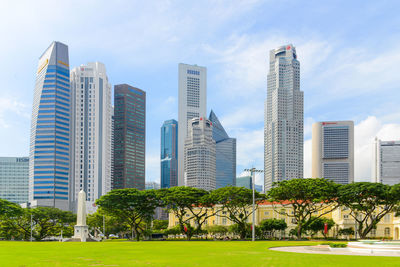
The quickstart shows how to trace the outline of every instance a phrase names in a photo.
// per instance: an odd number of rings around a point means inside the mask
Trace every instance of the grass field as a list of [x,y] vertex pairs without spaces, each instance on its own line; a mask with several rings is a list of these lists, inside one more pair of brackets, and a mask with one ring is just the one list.
[[400,257],[345,256],[335,255],[302,254],[298,253],[282,252],[268,250],[269,246],[312,245],[317,243],[309,242],[259,241],[255,242],[245,241],[212,242],[196,241],[187,242],[173,241],[131,242],[70,243],[48,242],[5,242],[0,242],[0,266],[124,266],[236,266],[304,266],[308,267],[317,266],[380,266],[400,266]]

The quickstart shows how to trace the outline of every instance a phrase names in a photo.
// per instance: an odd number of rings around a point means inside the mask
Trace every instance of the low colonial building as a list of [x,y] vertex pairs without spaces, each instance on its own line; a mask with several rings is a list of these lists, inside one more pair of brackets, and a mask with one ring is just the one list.
[[[258,225],[264,220],[273,218],[286,220],[285,221],[288,227],[285,231],[278,233],[278,237],[288,237],[291,230],[296,228],[295,218],[284,214],[293,214],[291,206],[289,206],[268,202],[263,202],[256,207],[255,220],[255,224]],[[400,218],[395,216],[394,212],[386,215],[378,224],[376,228],[370,231],[368,238],[390,239],[399,240],[400,224]],[[341,207],[327,213],[322,216],[329,219],[333,219],[336,225],[328,231],[328,237],[340,237],[339,233],[340,229],[351,228],[356,229],[356,225],[355,220],[351,217],[349,208]],[[209,217],[205,223],[205,226],[210,225],[219,225],[228,227],[234,223],[226,217],[227,211],[222,210],[217,215]],[[169,228],[173,227],[179,224],[178,218],[173,213],[169,213]],[[313,215],[313,216],[317,216],[328,211],[329,207],[328,206],[320,212]],[[249,215],[247,222],[252,224],[252,215]],[[319,233],[313,237],[322,237],[323,234]],[[191,226],[195,226],[194,220],[190,220]],[[190,213],[185,215],[188,219],[191,216]],[[355,238],[352,234],[349,238]],[[248,209],[252,209],[250,205]],[[343,238],[346,236],[340,236]]]

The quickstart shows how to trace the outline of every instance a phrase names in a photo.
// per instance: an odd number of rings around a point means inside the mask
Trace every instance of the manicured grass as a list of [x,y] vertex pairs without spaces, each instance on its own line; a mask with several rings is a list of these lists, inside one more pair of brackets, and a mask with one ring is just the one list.
[[314,245],[318,242],[276,241],[259,241],[255,242],[245,241],[196,241],[184,242],[164,241],[142,242],[107,242],[91,243],[27,242],[0,242],[0,266],[135,266],[184,266],[188,267],[199,266],[266,266],[270,267],[293,266],[363,266],[400,266],[400,257],[387,257],[353,256],[306,254],[274,251],[268,250],[269,247],[299,245]]

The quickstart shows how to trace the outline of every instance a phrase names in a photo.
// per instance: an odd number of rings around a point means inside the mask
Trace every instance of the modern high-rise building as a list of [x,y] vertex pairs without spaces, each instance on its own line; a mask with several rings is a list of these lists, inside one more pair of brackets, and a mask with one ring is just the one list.
[[374,156],[373,173],[372,177],[374,182],[392,185],[400,183],[400,141],[382,141],[377,138],[375,138]]
[[204,117],[206,116],[206,105],[207,73],[206,68],[195,65],[190,65],[179,63],[179,92],[178,125],[178,183],[179,187],[184,185],[184,145],[188,131],[188,121],[193,118]]
[[[237,177],[236,180],[236,187],[244,187],[248,189],[252,189],[252,177],[250,176],[243,176],[241,177]],[[260,192],[262,192],[262,185],[259,185],[255,184],[255,191]]]
[[94,62],[74,68],[71,73],[72,115],[72,149],[71,154],[73,155],[71,163],[71,196],[73,204],[71,209],[75,210],[77,207],[78,193],[82,190],[86,191],[87,200],[86,204],[88,213],[93,213],[96,209],[94,204],[97,199],[111,190],[111,133],[112,123],[111,86],[108,80],[105,65],[99,62]]
[[216,189],[228,186],[235,186],[236,180],[236,138],[230,138],[223,127],[219,120],[213,111],[211,110],[209,117],[213,127],[212,128],[213,138],[216,143]]
[[146,108],[146,95],[145,91],[139,89],[126,84],[115,85],[114,90],[114,152],[113,189],[134,188],[141,190],[145,190],[145,142]]
[[64,210],[69,210],[70,204],[69,190],[70,180],[71,134],[70,136],[71,104],[70,79],[68,49],[67,45],[57,42],[53,42],[40,57],[37,71],[34,94],[33,103],[31,126],[29,170],[29,200],[34,205],[55,207]]
[[216,144],[212,137],[212,122],[203,117],[191,119],[188,123],[188,134],[185,143],[184,151],[185,155],[184,168],[185,186],[193,187],[208,190],[212,190],[216,189]]
[[4,199],[19,204],[28,202],[28,198],[29,172],[29,157],[0,157],[0,199]]
[[304,120],[303,109],[303,93],[300,89],[300,63],[297,59],[296,48],[289,44],[270,51],[270,62],[268,78],[267,98],[265,104],[264,139],[264,187],[265,191],[269,190],[272,186],[274,182],[296,178],[303,178],[303,124]]
[[329,121],[327,122],[317,122],[313,124],[312,129],[312,178],[325,178],[339,184],[346,184],[354,182],[354,121]]
[[178,122],[172,119],[164,122],[161,128],[161,188],[168,188],[173,187],[178,185],[177,177],[178,165],[177,157],[178,155]]

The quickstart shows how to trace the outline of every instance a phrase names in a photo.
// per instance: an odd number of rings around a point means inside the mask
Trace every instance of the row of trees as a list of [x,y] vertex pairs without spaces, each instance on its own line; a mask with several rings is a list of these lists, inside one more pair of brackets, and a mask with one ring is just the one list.
[[[106,220],[107,232],[122,232],[129,233],[138,240],[149,233],[152,224],[152,220],[156,207],[164,208],[174,215],[178,222],[177,229],[189,239],[194,235],[204,233],[207,227],[208,218],[215,216],[229,220],[235,225],[235,231],[241,238],[245,238],[248,231],[248,220],[252,213],[252,190],[240,187],[225,187],[210,192],[196,188],[184,187],[175,187],[167,189],[140,191],[132,188],[114,190],[98,199],[96,203],[99,208],[98,212],[88,217],[88,223],[95,231],[103,232],[103,220]],[[376,183],[370,183],[364,182],[345,185],[339,185],[325,179],[292,179],[275,184],[273,188],[265,194],[255,193],[256,206],[265,200],[280,206],[273,209],[279,214],[291,218],[296,225],[296,237],[301,238],[304,233],[316,233],[326,223],[330,228],[335,223],[324,219],[325,215],[340,207],[345,207],[349,210],[349,214],[357,223],[357,232],[360,238],[365,238],[370,231],[375,228],[381,219],[387,214],[399,210],[400,198],[400,184],[392,186]],[[9,239],[14,238],[28,240],[30,236],[32,218],[32,235],[37,240],[41,240],[47,237],[59,235],[63,232],[65,236],[72,235],[75,216],[71,213],[52,208],[21,209],[18,205],[0,199],[0,237]],[[268,229],[269,225],[261,223],[262,229]]]
[[[378,183],[371,183],[365,182],[340,185],[325,179],[293,179],[276,183],[274,187],[264,195],[256,192],[255,196],[257,205],[264,200],[270,201],[275,205],[280,205],[274,211],[292,219],[296,226],[296,236],[300,239],[305,232],[313,234],[326,224],[331,228],[334,224],[333,220],[328,220],[323,216],[340,207],[346,207],[349,211],[349,215],[357,222],[357,232],[360,238],[365,238],[370,231],[375,228],[381,219],[387,214],[399,210],[400,198],[400,185],[391,186]],[[119,218],[127,224],[133,234],[138,240],[145,232],[156,207],[164,207],[177,218],[178,224],[177,228],[190,239],[193,235],[203,233],[208,219],[216,214],[220,217],[228,219],[234,223],[240,237],[245,239],[248,226],[248,219],[252,214],[251,204],[252,200],[252,191],[246,188],[230,187],[221,188],[210,192],[199,189],[187,187],[175,187],[168,189],[139,191],[135,189],[126,189],[114,190],[103,196],[96,202],[102,214]],[[189,222],[194,222],[194,226]]]
[[31,236],[35,240],[39,241],[49,237],[60,236],[61,234],[66,237],[72,236],[74,231],[73,225],[76,221],[76,217],[73,213],[49,207],[27,208],[23,209],[18,205],[2,199],[0,199],[0,238],[9,240],[13,239],[20,240],[30,240]]

